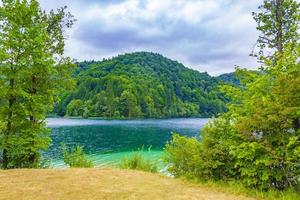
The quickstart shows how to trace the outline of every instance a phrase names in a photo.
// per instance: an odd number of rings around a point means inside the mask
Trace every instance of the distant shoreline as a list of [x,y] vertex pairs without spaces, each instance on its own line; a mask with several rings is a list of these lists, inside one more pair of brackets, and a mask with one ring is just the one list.
[[[171,124],[187,124],[193,126],[196,124],[199,126],[206,124],[209,120],[211,118],[175,118],[153,119],[113,119],[93,118],[89,118],[87,119],[79,117],[78,118],[58,117],[48,117],[50,118],[46,118],[47,127],[52,128],[64,126],[79,126],[100,125],[107,125],[128,124],[135,124],[139,125],[143,124],[147,125],[154,125],[162,121]],[[200,122],[194,122],[196,121],[194,120],[198,121]]]

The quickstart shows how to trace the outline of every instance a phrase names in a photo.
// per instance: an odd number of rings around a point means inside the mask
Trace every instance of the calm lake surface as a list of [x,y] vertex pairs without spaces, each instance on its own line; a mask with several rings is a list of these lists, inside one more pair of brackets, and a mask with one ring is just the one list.
[[[195,118],[183,119],[166,119],[144,120],[98,120],[76,119],[54,118],[49,118],[46,125],[52,129],[52,142],[48,150],[44,153],[44,157],[48,159],[53,167],[64,167],[64,165],[60,148],[62,142],[63,143],[70,147],[75,146],[78,144],[84,146],[84,151],[93,161],[96,166],[111,165],[118,164],[124,157],[129,156],[139,149],[144,147],[145,151],[143,152],[144,156],[157,161],[161,163],[161,158],[163,154],[163,149],[166,143],[171,137],[173,131],[189,137],[199,137],[201,128],[207,123],[208,119]],[[150,147],[151,147],[151,151],[146,151]]]

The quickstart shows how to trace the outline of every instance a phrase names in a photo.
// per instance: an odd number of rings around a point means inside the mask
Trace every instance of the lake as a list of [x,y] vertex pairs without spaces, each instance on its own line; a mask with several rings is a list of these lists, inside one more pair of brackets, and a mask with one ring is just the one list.
[[[61,148],[61,143],[65,143],[68,147],[73,147],[77,145],[82,145],[86,154],[92,159],[95,166],[112,165],[118,164],[124,157],[129,156],[139,149],[144,148],[143,156],[160,161],[163,154],[163,149],[167,141],[171,140],[172,132],[176,132],[189,137],[199,137],[201,128],[207,123],[208,119],[196,118],[172,119],[157,119],[135,120],[99,120],[79,119],[49,118],[47,121],[47,126],[53,130],[51,135],[52,141],[47,151],[43,153],[43,156],[50,161],[51,166],[56,167],[65,167],[62,159]],[[151,147],[151,151],[146,150]]]

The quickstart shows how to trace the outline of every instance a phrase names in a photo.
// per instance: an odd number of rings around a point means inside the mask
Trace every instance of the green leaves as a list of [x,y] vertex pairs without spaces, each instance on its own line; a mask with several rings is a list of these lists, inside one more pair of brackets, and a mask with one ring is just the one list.
[[197,175],[198,167],[198,163],[199,159],[201,159],[199,156],[200,150],[200,146],[198,140],[195,138],[189,138],[181,136],[178,134],[174,133],[172,137],[172,140],[166,144],[165,150],[166,154],[164,159],[168,164],[168,171],[174,175],[175,177],[184,176],[195,176]]
[[56,100],[57,93],[66,87],[66,85],[71,85],[69,70],[73,67],[69,58],[63,58],[64,37],[62,33],[63,24],[70,19],[65,19],[64,11],[60,10],[59,13],[55,13],[47,14],[40,9],[38,1],[34,0],[24,1],[11,0],[2,2],[1,6],[0,31],[0,103],[1,107],[0,112],[0,118],[3,122],[3,128],[1,129],[2,139],[1,149],[3,149],[3,168],[31,167],[37,167],[40,160],[40,150],[47,148],[50,141],[48,129],[45,128],[45,121],[46,113],[52,109]]
[[[261,33],[258,39],[257,46],[259,49],[257,57],[263,61],[267,57],[274,61],[276,54],[284,52],[287,44],[295,44],[299,41],[300,35],[298,31],[299,29],[300,12],[299,3],[294,0],[265,0],[263,4],[259,8],[259,13],[253,13],[253,17],[257,23],[257,28]],[[275,50],[275,53],[272,51],[269,50]],[[271,54],[267,54],[269,51]]]
[[[131,156],[123,158],[123,159],[120,164],[120,167],[124,169],[128,169],[139,170],[153,173],[157,173],[158,172],[157,161],[154,161],[148,158],[145,158],[143,155],[144,150],[143,148],[139,150],[138,151],[138,152],[133,153]],[[151,147],[147,150],[150,152],[151,151]]]
[[200,73],[186,68],[183,65],[157,54],[145,52],[138,52],[129,54],[121,55],[111,59],[98,62],[84,62],[78,63],[79,68],[75,73],[75,77],[78,81],[77,87],[64,95],[61,103],[56,106],[56,112],[62,115],[66,113],[66,107],[72,100],[77,99],[84,101],[91,101],[93,106],[89,109],[88,116],[93,117],[120,118],[142,118],[177,117],[194,117],[199,116],[206,117],[216,115],[225,110],[224,98],[217,89],[218,80],[204,73]]
[[[237,88],[232,85],[221,87],[231,101],[227,105],[229,110],[203,128],[201,141],[194,145],[182,142],[191,140],[186,138],[176,139],[171,142],[172,146],[166,149],[168,154],[173,156],[167,161],[171,163],[171,172],[180,172],[180,176],[191,172],[192,176],[202,179],[225,180],[229,178],[243,182],[246,186],[266,190],[273,188],[282,189],[299,187],[300,178],[300,117],[299,113],[300,105],[300,68],[299,59],[300,55],[299,34],[299,3],[293,0],[266,0],[260,8],[260,12],[253,15],[258,24],[258,28],[262,33],[258,41],[258,45],[261,49],[258,56],[260,60],[264,63],[259,72],[237,69],[240,84]],[[180,165],[174,165],[183,159],[183,155],[186,161],[182,163],[189,163],[196,157],[199,161],[191,166],[185,164],[183,170],[179,170]],[[264,56],[264,50],[275,50],[272,55]],[[198,153],[194,152],[195,146],[200,147]],[[185,152],[190,148],[193,153],[190,155]],[[178,143],[186,145],[173,145]],[[198,173],[193,173],[196,168]]]
[[91,160],[85,155],[83,151],[83,147],[78,145],[73,149],[69,150],[65,144],[62,144],[63,159],[65,163],[71,167],[84,168],[89,168],[93,167],[93,164]]

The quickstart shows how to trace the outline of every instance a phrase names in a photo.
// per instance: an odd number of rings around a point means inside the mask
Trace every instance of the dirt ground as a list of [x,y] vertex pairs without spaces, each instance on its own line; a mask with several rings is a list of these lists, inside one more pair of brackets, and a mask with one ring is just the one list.
[[171,200],[181,199],[188,200],[249,200],[254,199],[241,196],[232,195],[219,192],[213,189],[194,184],[181,180],[164,177],[160,175],[143,172],[110,168],[102,168],[100,169],[34,169],[14,170],[0,171],[0,199],[14,200],[26,200],[37,199],[41,200],[45,199],[50,200],[62,199],[66,200],[69,199],[73,200],[80,199],[97,199],[102,200],[110,199],[150,200],[158,200],[162,199]]

